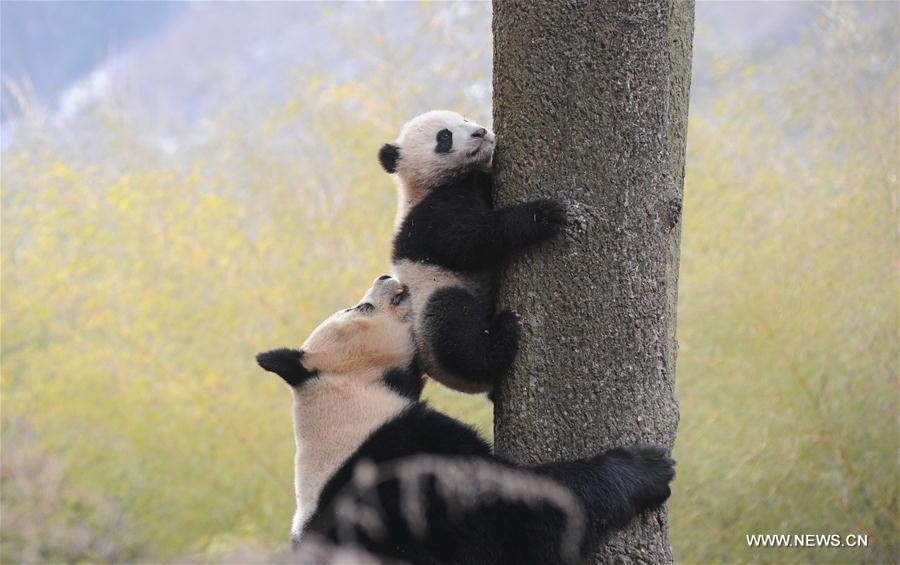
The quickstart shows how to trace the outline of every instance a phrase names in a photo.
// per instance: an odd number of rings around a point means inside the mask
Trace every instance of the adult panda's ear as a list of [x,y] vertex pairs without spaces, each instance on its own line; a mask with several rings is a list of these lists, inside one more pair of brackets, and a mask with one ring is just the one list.
[[290,386],[295,387],[299,386],[308,380],[317,376],[317,372],[308,370],[301,362],[304,352],[300,350],[282,348],[258,354],[256,357],[257,362],[263,369],[275,373],[284,379]]
[[400,150],[399,146],[389,143],[385,143],[379,151],[378,156],[380,162],[385,171],[392,174],[396,172],[397,168],[397,162],[400,156]]

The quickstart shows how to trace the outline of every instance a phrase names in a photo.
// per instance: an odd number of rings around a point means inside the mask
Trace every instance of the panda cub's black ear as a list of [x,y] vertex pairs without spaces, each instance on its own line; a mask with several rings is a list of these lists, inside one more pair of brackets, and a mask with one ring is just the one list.
[[392,174],[396,172],[397,162],[400,156],[400,148],[396,145],[389,143],[385,143],[379,151],[378,156],[380,162],[385,171]]
[[290,386],[295,387],[299,386],[311,378],[316,377],[316,372],[307,370],[300,361],[303,356],[303,351],[284,348],[278,349],[258,354],[256,357],[258,364],[265,370],[275,373],[284,379]]

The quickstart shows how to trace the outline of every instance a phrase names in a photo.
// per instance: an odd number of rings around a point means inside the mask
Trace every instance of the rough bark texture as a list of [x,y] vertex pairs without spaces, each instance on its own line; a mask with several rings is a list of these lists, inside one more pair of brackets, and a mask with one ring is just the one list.
[[[638,442],[655,442],[673,446],[679,411],[674,392],[677,274],[694,7],[692,1],[606,2],[543,0],[494,0],[494,125],[499,138],[495,161],[498,206],[545,196],[559,197],[570,205],[570,225],[565,236],[519,257],[503,272],[499,303],[522,314],[524,327],[520,351],[514,370],[501,385],[495,407],[495,444],[498,452],[530,463],[588,455],[607,447]],[[664,509],[616,536],[594,557],[597,563],[663,563],[672,561]]]

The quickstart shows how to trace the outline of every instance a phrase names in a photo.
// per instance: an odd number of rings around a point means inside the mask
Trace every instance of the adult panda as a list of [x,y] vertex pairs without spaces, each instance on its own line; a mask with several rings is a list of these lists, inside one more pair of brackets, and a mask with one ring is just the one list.
[[332,315],[315,329],[299,350],[281,349],[258,354],[259,365],[283,378],[292,387],[294,406],[296,512],[291,535],[301,559],[320,560],[321,553],[303,548],[308,541],[318,550],[322,542],[357,555],[419,563],[577,563],[611,531],[626,526],[638,513],[663,503],[670,494],[669,483],[674,475],[673,464],[662,447],[647,445],[613,449],[591,458],[532,466],[520,465],[493,455],[489,446],[470,426],[433,410],[418,400],[423,384],[420,371],[415,366],[416,348],[412,335],[411,296],[407,288],[389,276],[379,277],[358,305]]
[[494,312],[493,281],[496,270],[511,253],[545,240],[560,232],[566,221],[565,207],[555,200],[543,199],[502,209],[492,208],[491,166],[495,137],[489,130],[451,111],[432,111],[418,116],[405,124],[395,142],[386,144],[379,150],[379,159],[385,171],[397,175],[399,200],[392,251],[393,275],[411,289],[417,346],[425,373],[447,386],[468,393],[492,391],[495,378],[509,369],[517,351],[520,328],[518,315],[511,311]]

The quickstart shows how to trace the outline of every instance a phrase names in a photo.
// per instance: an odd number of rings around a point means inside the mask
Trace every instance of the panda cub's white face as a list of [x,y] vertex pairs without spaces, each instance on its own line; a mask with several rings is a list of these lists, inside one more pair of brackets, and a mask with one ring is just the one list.
[[495,135],[482,126],[472,122],[455,112],[438,110],[419,115],[404,125],[395,143],[385,145],[379,156],[383,166],[389,172],[395,172],[409,191],[426,190],[438,185],[452,175],[477,170],[489,171],[495,143]]

